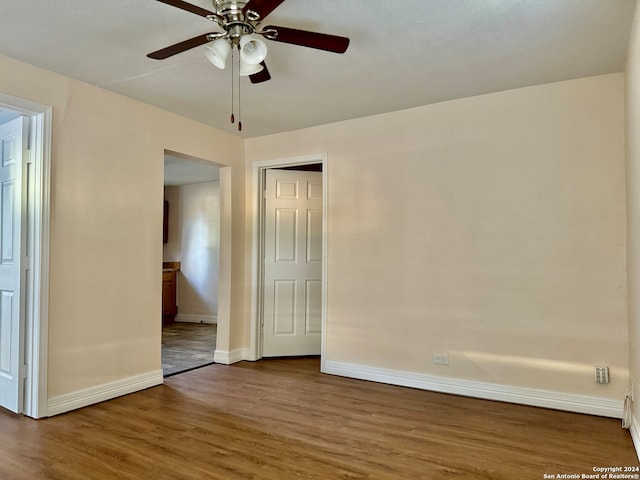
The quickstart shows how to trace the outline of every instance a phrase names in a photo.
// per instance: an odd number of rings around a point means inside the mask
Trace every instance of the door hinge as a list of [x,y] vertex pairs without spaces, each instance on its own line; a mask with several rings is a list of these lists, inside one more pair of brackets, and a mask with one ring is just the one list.
[[27,158],[27,163],[33,163],[34,153],[33,149],[28,149],[27,152],[28,153]]
[[28,375],[28,365],[21,365],[19,373],[20,379],[26,379]]
[[33,260],[31,256],[23,256],[22,258],[22,262],[23,270],[26,271],[32,271],[33,269]]

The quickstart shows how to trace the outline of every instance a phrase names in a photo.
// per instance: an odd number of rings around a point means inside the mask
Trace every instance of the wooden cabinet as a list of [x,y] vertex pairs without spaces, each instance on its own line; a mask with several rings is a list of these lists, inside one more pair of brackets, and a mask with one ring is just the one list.
[[169,323],[173,322],[177,313],[177,276],[179,269],[179,262],[165,262],[163,265],[162,290],[162,306],[163,324]]

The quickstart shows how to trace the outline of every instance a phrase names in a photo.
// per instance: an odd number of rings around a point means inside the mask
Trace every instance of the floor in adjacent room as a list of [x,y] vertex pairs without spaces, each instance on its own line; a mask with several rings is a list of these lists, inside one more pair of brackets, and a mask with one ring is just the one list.
[[213,363],[216,344],[217,324],[187,323],[174,322],[163,326],[162,339],[162,369],[165,377],[197,368]]

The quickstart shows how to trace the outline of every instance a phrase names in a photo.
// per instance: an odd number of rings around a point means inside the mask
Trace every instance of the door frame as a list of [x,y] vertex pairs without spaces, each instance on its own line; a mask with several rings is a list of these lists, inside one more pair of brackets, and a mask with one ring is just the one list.
[[251,273],[251,309],[250,342],[247,360],[255,361],[262,358],[262,327],[263,311],[262,313],[264,287],[263,282],[263,273],[265,206],[265,173],[267,169],[322,163],[323,198],[322,203],[323,214],[322,227],[322,260],[321,337],[321,370],[324,366],[326,347],[327,293],[327,269],[328,183],[328,165],[326,153],[310,155],[252,162],[252,193],[253,201]]
[[24,399],[21,412],[30,417],[39,418],[48,416],[47,404],[48,335],[50,236],[51,149],[52,107],[0,92],[0,106],[29,117],[29,147],[34,175],[34,203],[32,211],[33,218],[27,220],[33,228],[33,242],[31,254],[33,259],[32,271],[33,275],[32,289],[31,297],[25,296],[28,292],[22,292],[22,298],[30,298],[30,305],[26,305],[21,298],[22,312],[25,332],[24,353],[24,360],[27,366]]

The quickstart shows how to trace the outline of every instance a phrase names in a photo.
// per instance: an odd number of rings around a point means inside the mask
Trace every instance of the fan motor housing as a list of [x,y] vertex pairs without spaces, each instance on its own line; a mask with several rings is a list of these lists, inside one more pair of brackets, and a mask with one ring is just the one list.
[[235,22],[241,22],[245,20],[244,15],[242,11],[248,0],[213,0],[213,5],[217,14],[225,18],[226,21],[230,23]]
[[244,13],[243,9],[249,0],[213,0],[213,4],[218,18],[213,20],[217,22],[227,33],[229,40],[236,44],[238,43],[241,36],[247,34],[253,33],[255,30],[256,23],[250,15],[253,12]]

